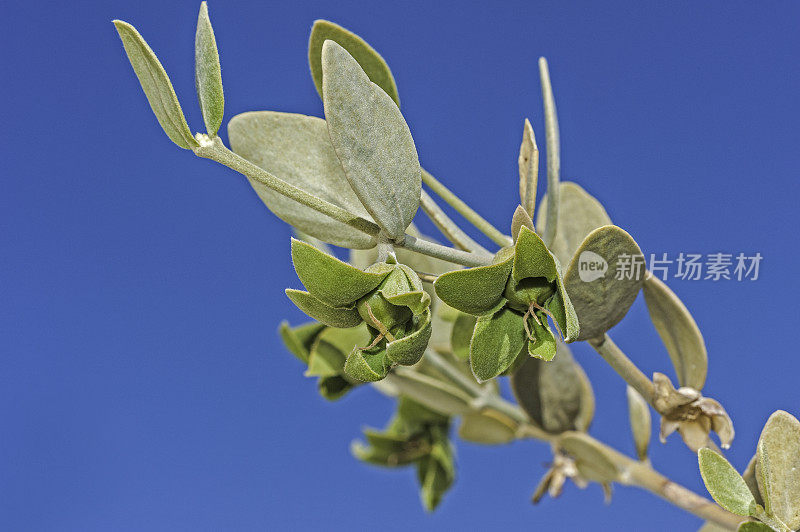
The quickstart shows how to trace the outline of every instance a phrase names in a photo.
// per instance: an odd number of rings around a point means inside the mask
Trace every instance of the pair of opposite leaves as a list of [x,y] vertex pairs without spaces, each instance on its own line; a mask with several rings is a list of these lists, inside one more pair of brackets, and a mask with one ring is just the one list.
[[455,479],[453,448],[448,437],[450,418],[426,407],[406,397],[401,397],[398,401],[395,415],[383,431],[364,429],[366,444],[355,442],[352,446],[352,453],[362,461],[379,466],[392,467],[415,466],[423,504],[428,511],[432,511],[438,506],[447,490],[451,487]]
[[[368,221],[373,220],[391,240],[401,240],[418,207],[421,190],[421,173],[416,149],[409,129],[400,111],[394,80],[385,62],[367,43],[345,29],[326,21],[316,21],[309,44],[309,58],[314,81],[323,99],[327,121],[302,115],[264,112],[240,114],[229,123],[229,135],[235,152],[282,180]],[[201,145],[191,133],[169,77],[152,49],[132,25],[116,20],[115,24],[128,56],[153,111],[164,131],[174,143],[185,149],[196,149]],[[277,216],[301,231],[326,242],[352,248],[365,249],[375,246],[378,230],[368,233],[330,218],[307,206],[296,203],[250,178],[251,184],[264,202]],[[196,36],[196,84],[202,112],[209,136],[214,138],[222,121],[224,101],[218,52],[205,1],[201,5]]]
[[[375,221],[392,240],[401,240],[418,207],[421,190],[421,175],[417,152],[408,127],[400,111],[396,87],[390,70],[379,54],[355,34],[327,21],[316,21],[312,29],[309,45],[309,61],[313,78],[324,104],[326,120],[303,115],[265,111],[244,113],[233,117],[228,126],[230,142],[236,153],[279,178],[362,218]],[[253,180],[249,181],[265,204],[280,218],[299,230],[328,243],[353,249],[368,249],[377,245],[376,235],[365,233],[288,199]]]
[[[569,265],[564,280],[569,295],[577,314],[580,327],[579,341],[599,337],[619,322],[629,310],[641,288],[652,321],[667,350],[676,372],[680,385],[702,390],[707,374],[707,353],[702,334],[688,310],[678,297],[656,276],[649,276],[617,279],[615,273],[638,260],[644,266],[642,253],[635,241],[624,231],[614,226],[602,205],[577,184],[563,181],[560,186],[557,232],[550,248],[560,263]],[[590,282],[580,280],[580,256],[587,250],[604,258],[608,263],[608,271],[604,277]],[[543,200],[538,212],[536,226],[539,232],[543,232],[546,218],[547,202]]]

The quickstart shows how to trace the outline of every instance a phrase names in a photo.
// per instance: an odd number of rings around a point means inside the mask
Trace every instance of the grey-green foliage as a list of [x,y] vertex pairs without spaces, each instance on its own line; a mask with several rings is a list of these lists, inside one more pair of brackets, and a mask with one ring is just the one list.
[[408,267],[394,261],[377,263],[362,271],[323,252],[308,243],[293,239],[291,247],[292,261],[299,278],[309,292],[287,289],[286,294],[300,309],[311,317],[332,327],[353,327],[364,321],[370,333],[370,342],[354,347],[345,359],[344,372],[353,379],[364,382],[383,380],[394,365],[413,365],[420,360],[431,336],[430,295],[422,289],[422,285],[415,272]]
[[[519,185],[520,203],[529,218],[533,216],[535,207],[538,179],[539,151],[537,146],[533,129],[528,119],[524,121],[523,136],[518,159],[519,173]],[[516,237],[516,232],[512,230],[512,237]]]
[[511,377],[511,388],[518,403],[528,415],[532,422],[549,433],[558,434],[567,431],[587,431],[592,419],[595,407],[594,396],[590,382],[580,366],[574,359],[568,346],[562,342],[558,342],[556,356],[550,363],[529,356]]
[[316,20],[313,25],[310,35],[308,52],[310,69],[314,83],[321,98],[323,97],[323,77],[322,54],[323,45],[326,40],[334,41],[346,50],[361,66],[371,81],[385,91],[399,107],[399,97],[394,78],[384,59],[365,41],[361,37],[334,23],[326,20]]
[[651,418],[649,406],[643,397],[631,386],[627,386],[627,395],[629,410],[629,420],[636,450],[638,458],[643,461],[647,459],[648,453],[648,449],[651,436]]
[[757,447],[756,477],[759,489],[764,501],[765,509],[768,514],[776,517],[793,530],[800,528],[800,422],[789,413],[779,410],[772,414],[763,428]]
[[436,508],[455,479],[454,456],[453,449],[448,436],[450,419],[408,398],[401,398],[398,402],[397,412],[384,431],[364,430],[366,444],[355,442],[352,447],[353,454],[361,460],[376,465],[387,467],[399,467],[412,465],[416,467],[421,498],[425,507],[430,511]]
[[702,390],[706,378],[708,361],[705,343],[696,322],[680,299],[656,276],[650,276],[643,284],[643,291],[646,304],[652,321],[667,350],[677,374],[680,385]]
[[[238,114],[228,123],[228,134],[234,152],[279,178],[312,194],[366,219],[371,217],[350,187],[331,143],[325,121],[319,118],[299,114],[262,111]],[[250,179],[251,185],[268,208],[280,218],[297,229],[330,244],[359,249],[373,248],[377,242],[375,237],[328,217],[309,207],[302,205],[266,187],[255,180]]]
[[357,61],[344,48],[328,39],[322,46],[323,100],[330,138],[352,189],[375,221],[391,239],[401,241],[418,208],[421,190],[421,172],[416,149],[408,126],[394,101],[379,87],[371,81]]
[[563,284],[560,266],[538,235],[523,225],[513,248],[504,248],[496,256],[491,265],[450,272],[439,276],[435,283],[436,294],[444,302],[454,308],[478,317],[470,345],[470,364],[475,377],[482,382],[514,369],[514,361],[522,362],[527,355],[551,361],[556,354],[556,340],[548,322],[550,318],[566,341],[573,341],[579,334],[578,320]]
[[756,502],[750,490],[742,477],[726,459],[714,450],[707,448],[702,448],[698,453],[699,468],[704,482],[710,494],[719,505],[732,513],[743,516],[756,515]]
[[370,336],[364,323],[349,329],[329,327],[319,322],[312,322],[292,328],[285,322],[280,325],[279,332],[287,348],[299,359],[307,365],[306,377],[318,377],[318,390],[323,397],[329,400],[337,400],[360,383],[347,375],[344,371],[344,365],[347,355],[356,347],[368,341]]
[[153,51],[144,39],[134,27],[126,22],[115,19],[114,24],[123,43],[127,56],[144,91],[151,108],[163,130],[174,143],[185,149],[189,149],[199,146],[191,132],[185,118],[171,82],[162,65]]
[[[600,337],[622,320],[636,299],[645,276],[644,256],[633,238],[619,227],[609,225],[593,230],[583,241],[573,256],[565,275],[564,283],[575,310],[580,327],[580,333],[577,340],[588,340]],[[607,269],[602,275],[585,277],[586,273],[581,271],[587,264],[596,262],[607,263]]]
[[[288,349],[307,367],[305,376],[317,378],[320,395],[333,401],[368,380],[388,395],[398,397],[398,412],[384,432],[365,431],[367,446],[353,446],[359,459],[386,466],[415,465],[425,508],[434,509],[455,478],[449,431],[453,415],[461,418],[459,433],[463,439],[484,444],[502,444],[532,432],[553,443],[554,461],[534,500],[546,490],[558,494],[567,477],[581,486],[593,480],[608,488],[613,481],[629,482],[649,465],[635,463],[586,434],[594,412],[594,397],[587,377],[552,328],[567,342],[597,339],[623,318],[642,286],[652,320],[672,359],[682,388],[676,390],[665,374],[654,373],[651,403],[662,416],[662,437],[677,429],[693,450],[707,443],[710,430],[716,431],[724,448],[733,437],[733,425],[721,404],[700,394],[707,372],[707,353],[698,327],[679,299],[655,276],[642,283],[644,262],[635,239],[612,223],[602,205],[577,184],[560,181],[560,143],[555,103],[546,60],[539,60],[546,130],[548,190],[534,223],[539,154],[531,124],[526,119],[518,158],[520,206],[512,217],[510,240],[428,175],[425,182],[479,229],[502,247],[486,265],[486,252],[459,228],[439,225],[460,249],[474,249],[472,254],[423,241],[411,224],[420,203],[421,171],[414,141],[400,110],[398,93],[391,70],[381,56],[360,37],[329,21],[315,21],[308,49],[312,78],[323,101],[326,119],[267,111],[237,115],[227,128],[235,155],[215,136],[223,120],[224,100],[219,54],[205,1],[198,16],[195,40],[195,75],[200,108],[208,134],[192,135],[167,73],[148,44],[131,24],[114,21],[130,62],[161,127],[175,144],[245,174],[266,206],[311,243],[291,242],[296,273],[308,291],[287,289],[288,298],[316,321],[293,327],[283,323],[279,331]],[[727,510],[757,519],[743,522],[738,530],[798,529],[800,520],[800,421],[780,410],[768,420],[743,479],[723,457],[707,447],[699,451],[700,472],[712,496]],[[638,457],[645,462],[650,434],[650,411],[645,399],[628,387],[630,418]],[[608,260],[607,273],[594,279],[582,279],[580,270],[583,254]],[[478,384],[508,374],[521,409],[512,408],[499,397],[497,383]],[[352,249],[351,265],[334,258],[327,243]],[[642,268],[626,275],[615,275],[622,258]],[[473,267],[466,269],[427,255],[442,257]],[[436,284],[424,288],[420,278]]]
[[196,87],[202,113],[208,134],[213,137],[217,132],[222,124],[224,109],[224,97],[219,56],[213,29],[209,18],[207,4],[204,0],[201,5],[198,17],[195,44],[195,75]]

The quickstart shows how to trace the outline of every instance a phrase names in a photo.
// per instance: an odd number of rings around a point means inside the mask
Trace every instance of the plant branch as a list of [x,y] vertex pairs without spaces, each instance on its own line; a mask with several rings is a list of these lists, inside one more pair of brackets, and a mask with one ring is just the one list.
[[[621,453],[615,449],[589,436],[597,445],[601,446],[616,464],[620,471],[619,483],[645,489],[678,507],[701,518],[712,521],[734,531],[745,518],[730,513],[711,501],[672,481],[654,469],[647,463],[635,460]],[[504,414],[517,424],[517,437],[522,438],[529,438],[556,444],[559,436],[547,433],[529,421],[525,413],[517,406],[499,396],[493,388],[481,386],[443,356],[431,349],[427,349],[424,360],[456,386],[473,399],[468,405],[477,412],[484,412],[488,409]]]
[[420,200],[420,206],[425,213],[431,220],[445,237],[457,247],[465,251],[471,251],[491,255],[487,250],[475,241],[453,222],[426,191],[422,189]]
[[[301,204],[311,208],[333,219],[348,225],[369,235],[378,236],[381,228],[373,222],[353,214],[338,206],[315,196],[275,176],[228,149],[219,137],[211,139],[204,135],[198,134],[200,146],[194,149],[196,155],[222,164]],[[396,243],[397,247],[404,247],[412,251],[466,266],[478,266],[488,264],[491,260],[491,256],[483,253],[473,253],[451,248],[405,234],[405,240],[402,244]]]
[[427,186],[474,226],[502,248],[512,244],[512,239],[497,229],[490,223],[482,217],[427,171],[422,168],[422,180]]
[[373,222],[353,214],[347,210],[315,196],[275,176],[231,151],[224,145],[219,137],[211,139],[204,135],[198,134],[200,146],[193,150],[197,156],[213,160],[230,168],[260,183],[274,191],[301,204],[311,208],[337,221],[341,222],[367,234],[377,236],[381,228]]
[[444,246],[406,234],[403,242],[394,244],[398,247],[402,247],[412,251],[469,267],[482,266],[491,263],[492,258],[490,255],[468,252]]
[[588,342],[618,374],[642,396],[646,401],[652,405],[654,397],[654,387],[652,382],[625,354],[611,339],[606,333],[601,337]]

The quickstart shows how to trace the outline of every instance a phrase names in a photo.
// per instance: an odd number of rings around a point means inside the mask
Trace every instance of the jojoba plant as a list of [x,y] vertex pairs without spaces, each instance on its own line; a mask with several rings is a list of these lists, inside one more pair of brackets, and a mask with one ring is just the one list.
[[[451,426],[461,439],[495,446],[526,437],[551,443],[552,464],[532,496],[536,503],[546,494],[557,497],[568,478],[581,487],[596,481],[609,495],[614,482],[641,487],[708,521],[703,530],[787,531],[800,529],[800,422],[787,412],[775,411],[763,429],[753,460],[740,476],[709,435],[716,431],[723,450],[734,438],[733,424],[720,402],[702,395],[708,358],[703,338],[689,311],[664,283],[645,271],[585,278],[580,270],[580,256],[603,257],[612,273],[624,260],[643,263],[643,254],[632,236],[612,223],[603,206],[578,184],[559,181],[559,131],[547,62],[540,58],[547,150],[546,197],[536,206],[540,154],[531,125],[525,120],[519,157],[519,207],[511,214],[510,236],[497,229],[420,166],[412,134],[401,112],[398,88],[384,59],[357,35],[329,21],[315,21],[309,41],[310,73],[324,105],[324,118],[268,111],[239,114],[228,123],[230,150],[217,134],[223,120],[224,94],[217,46],[205,1],[201,4],[196,33],[196,86],[206,132],[192,134],[168,76],[152,49],[130,23],[114,21],[130,62],[162,130],[177,145],[243,174],[269,210],[295,229],[290,254],[299,279],[307,291],[286,289],[287,297],[313,320],[299,325],[280,324],[280,334],[288,350],[307,366],[306,376],[318,377],[319,393],[333,401],[366,383],[397,400],[397,412],[384,431],[368,430],[352,450],[358,459],[383,467],[415,466],[424,506],[433,511],[455,480]],[[628,384],[629,418],[637,456],[627,457],[588,434],[595,407],[591,382],[570,353],[569,342],[587,341]],[[678,389],[663,372],[646,377],[607,334],[625,315],[640,291],[677,373]],[[661,441],[675,431],[698,457],[700,473],[715,503],[672,482],[654,469],[648,459],[652,408],[661,418]],[[432,191],[498,246],[495,251],[486,250],[450,219],[426,190]],[[452,245],[442,245],[420,234],[412,222],[421,209]],[[509,376],[516,404],[501,398],[496,379]],[[351,249],[348,263],[335,258],[330,245]]]

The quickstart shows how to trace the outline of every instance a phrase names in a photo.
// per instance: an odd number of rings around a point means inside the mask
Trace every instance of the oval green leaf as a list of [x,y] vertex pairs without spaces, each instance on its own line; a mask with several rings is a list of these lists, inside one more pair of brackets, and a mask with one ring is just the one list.
[[415,371],[409,371],[405,368],[398,367],[394,371],[391,381],[402,395],[411,398],[415,401],[441,414],[448,415],[461,415],[471,412],[470,404],[470,397],[458,388],[447,383]]
[[360,270],[332,256],[326,254],[310,244],[291,238],[291,255],[295,270],[300,280],[309,292],[317,298],[332,307],[342,307],[349,306],[378,286],[387,275],[388,271],[372,272]]
[[701,476],[709,493],[718,504],[728,511],[741,516],[748,516],[755,512],[756,502],[745,481],[732,465],[722,456],[714,450],[707,448],[701,448],[698,453],[698,459]]
[[508,443],[515,439],[515,426],[513,421],[503,416],[492,411],[488,411],[484,413],[472,413],[462,416],[461,423],[458,433],[459,437],[463,440],[486,445],[496,445]]
[[676,372],[680,385],[702,390],[706,379],[708,362],[706,347],[701,332],[690,313],[678,297],[656,276],[652,275],[643,284],[644,298],[652,321],[667,350]]
[[493,378],[504,372],[514,361],[525,346],[527,339],[521,315],[507,308],[502,308],[497,312],[491,315],[481,316],[477,321],[473,334],[470,350],[470,364],[473,373],[480,383]]
[[580,331],[577,340],[587,340],[599,337],[614,326],[624,317],[636,298],[646,273],[644,257],[639,247],[630,235],[618,227],[611,225],[596,229],[585,238],[572,260],[565,276],[565,287],[577,315]]
[[202,1],[198,17],[195,41],[195,80],[200,106],[208,135],[212,137],[216,135],[222,122],[224,110],[224,97],[219,56],[214,33],[208,14],[207,2]]
[[[297,114],[262,111],[239,114],[232,118],[228,125],[229,139],[234,152],[280,179],[365,219],[371,218],[349,185],[329,138],[325,121],[319,118]],[[378,243],[375,237],[326,216],[313,209],[288,198],[250,178],[250,184],[267,207],[277,216],[300,231],[330,244],[357,249],[370,249]]]
[[652,429],[651,420],[651,415],[648,403],[645,400],[633,387],[627,385],[627,395],[629,411],[629,420],[636,450],[639,460],[643,461],[647,459]]
[[199,146],[187,123],[169,77],[154,52],[134,27],[126,22],[119,20],[113,21],[121,39],[129,60],[150,104],[151,108],[163,130],[174,143],[185,149],[191,149]]
[[312,318],[325,324],[332,327],[346,328],[353,327],[363,322],[355,308],[335,308],[321,301],[309,293],[304,291],[290,289],[286,289],[285,293],[298,308]]
[[358,63],[344,48],[329,39],[323,45],[322,53],[323,77],[323,100],[330,138],[351,187],[374,220],[392,240],[402,239],[419,206],[421,190],[421,172],[416,149],[409,128],[397,106],[385,92],[372,82]]
[[594,396],[590,382],[580,366],[574,359],[568,346],[562,342],[558,342],[556,357],[550,362],[528,357],[522,365],[511,377],[511,389],[519,405],[537,426],[550,433],[557,434],[567,431],[587,431],[594,413]]
[[768,513],[777,517],[793,530],[800,528],[800,422],[790,414],[779,409],[771,415],[763,429],[757,445],[757,478],[759,489],[764,499],[766,509]]
[[320,97],[323,98],[323,77],[322,54],[323,45],[326,40],[331,40],[339,44],[356,60],[372,82],[385,91],[399,108],[400,103],[397,88],[392,74],[384,59],[365,41],[359,36],[336,24],[326,20],[316,20],[313,25],[309,41],[309,61],[312,77]]
[[440,275],[434,283],[437,296],[448,305],[463,312],[474,315],[480,315],[490,311],[501,301],[512,266],[513,253],[503,253],[503,258],[494,264],[461,270],[457,270]]

